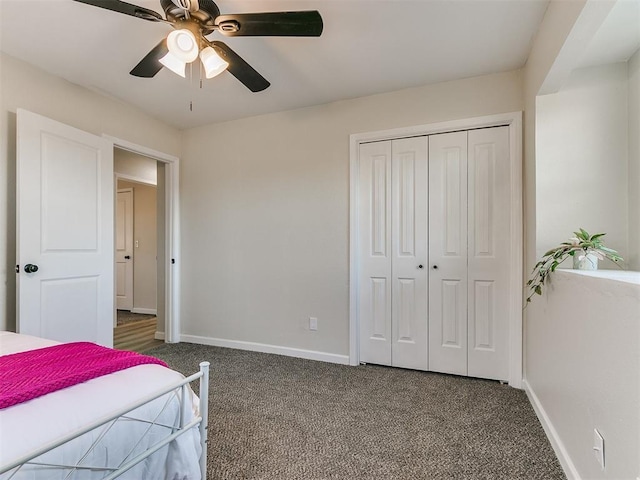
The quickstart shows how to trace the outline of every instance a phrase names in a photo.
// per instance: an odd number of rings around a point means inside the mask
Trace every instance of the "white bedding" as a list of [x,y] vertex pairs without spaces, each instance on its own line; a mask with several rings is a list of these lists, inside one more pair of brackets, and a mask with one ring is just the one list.
[[[104,376],[4,409],[0,410],[0,466],[5,465],[37,448],[50,443],[63,436],[78,430],[89,423],[110,414],[184,378],[181,374],[158,365],[141,365]],[[198,428],[193,428],[118,478],[136,480],[183,480],[200,479],[199,460],[201,449]],[[150,424],[137,421],[119,420],[104,436],[96,447],[86,457],[81,464],[97,467],[121,463],[132,447],[139,443],[135,448],[136,455],[171,432],[170,428],[155,426],[143,437]],[[179,425],[180,407],[175,394],[168,394],[133,411],[129,416],[153,421],[160,412],[157,422],[171,426]],[[39,460],[74,465],[85,453],[106,427],[100,427],[40,457]],[[57,344],[49,340],[6,332],[0,332],[0,356]],[[11,480],[64,479],[70,471],[30,466],[24,466]],[[191,399],[186,402],[185,423],[189,422],[197,411],[197,397],[188,389]],[[74,472],[72,479],[99,479],[106,474],[102,471],[83,470]],[[0,480],[8,479],[11,472],[0,476]],[[160,414],[168,399],[168,406]]]

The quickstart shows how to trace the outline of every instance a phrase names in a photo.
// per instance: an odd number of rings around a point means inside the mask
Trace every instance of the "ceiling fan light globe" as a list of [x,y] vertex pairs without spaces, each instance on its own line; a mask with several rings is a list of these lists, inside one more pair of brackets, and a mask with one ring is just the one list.
[[159,59],[159,62],[164,66],[178,75],[184,78],[187,77],[185,73],[186,63],[182,61],[170,52],[168,52],[165,56]]
[[167,45],[169,52],[184,63],[189,63],[194,61],[198,56],[198,52],[199,50],[197,41],[195,35],[190,30],[184,29],[175,30],[170,33],[167,38]]
[[213,78],[221,73],[226,70],[229,65],[225,60],[220,57],[212,47],[207,47],[200,52],[200,58],[202,63],[205,70],[205,74],[207,79]]

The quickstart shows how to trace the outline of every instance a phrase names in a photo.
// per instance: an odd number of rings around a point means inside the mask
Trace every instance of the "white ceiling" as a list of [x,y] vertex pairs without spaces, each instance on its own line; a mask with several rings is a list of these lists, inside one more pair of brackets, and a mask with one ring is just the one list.
[[[243,117],[325,103],[432,83],[515,69],[524,66],[534,37],[549,0],[221,0],[217,2],[222,13],[300,10],[319,9],[324,21],[324,31],[320,38],[280,38],[250,37],[222,38],[217,33],[208,37],[223,40],[272,83],[270,88],[261,93],[252,93],[227,72],[204,83],[204,89],[164,69],[153,79],[132,78],[128,73],[138,61],[170,31],[169,25],[150,22],[68,0],[0,0],[0,47],[5,52],[77,84],[134,105],[153,116],[179,128],[186,128]],[[129,0],[133,3],[162,12],[158,0]],[[193,111],[188,110],[192,99]]]
[[587,46],[586,50],[578,65],[580,67],[603,65],[610,63],[626,62],[640,47],[640,0],[618,0],[614,5],[595,35]]

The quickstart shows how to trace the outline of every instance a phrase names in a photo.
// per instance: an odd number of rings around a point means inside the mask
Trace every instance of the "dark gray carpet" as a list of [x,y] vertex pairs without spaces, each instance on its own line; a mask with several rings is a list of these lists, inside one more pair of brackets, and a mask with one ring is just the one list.
[[188,344],[162,345],[148,353],[164,360],[173,368],[185,374],[195,373],[201,360],[211,361],[208,479],[263,479],[267,480],[374,479],[565,479],[564,474],[523,391],[490,381],[374,366],[349,367],[273,355]]

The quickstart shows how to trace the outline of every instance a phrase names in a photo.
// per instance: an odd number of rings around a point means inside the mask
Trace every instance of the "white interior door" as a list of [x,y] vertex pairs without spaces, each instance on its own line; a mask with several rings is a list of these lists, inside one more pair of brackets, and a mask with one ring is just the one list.
[[429,142],[429,341],[429,366],[432,371],[462,375],[467,375],[467,132],[456,132],[429,136]]
[[392,290],[392,342],[391,365],[397,367],[427,370],[428,364],[427,325],[427,154],[428,139],[423,136],[392,141],[391,204],[392,246],[391,250]]
[[133,189],[127,188],[117,190],[116,207],[115,250],[116,300],[117,309],[130,310],[133,308],[133,244],[134,240],[133,229],[134,228]]
[[18,332],[61,341],[91,341],[108,346],[112,346],[114,309],[113,182],[113,144],[107,140],[24,110],[17,110],[17,252],[19,271],[17,278]]
[[508,380],[508,340],[510,229],[509,201],[510,197],[510,171],[508,126],[468,131],[468,193],[469,197],[468,208],[468,376],[503,380]]
[[359,279],[358,304],[360,320],[360,361],[374,364],[391,365],[392,326],[391,321],[392,310],[391,299],[392,284],[391,273],[391,141],[384,141],[360,145],[359,167],[358,216],[359,226]]

